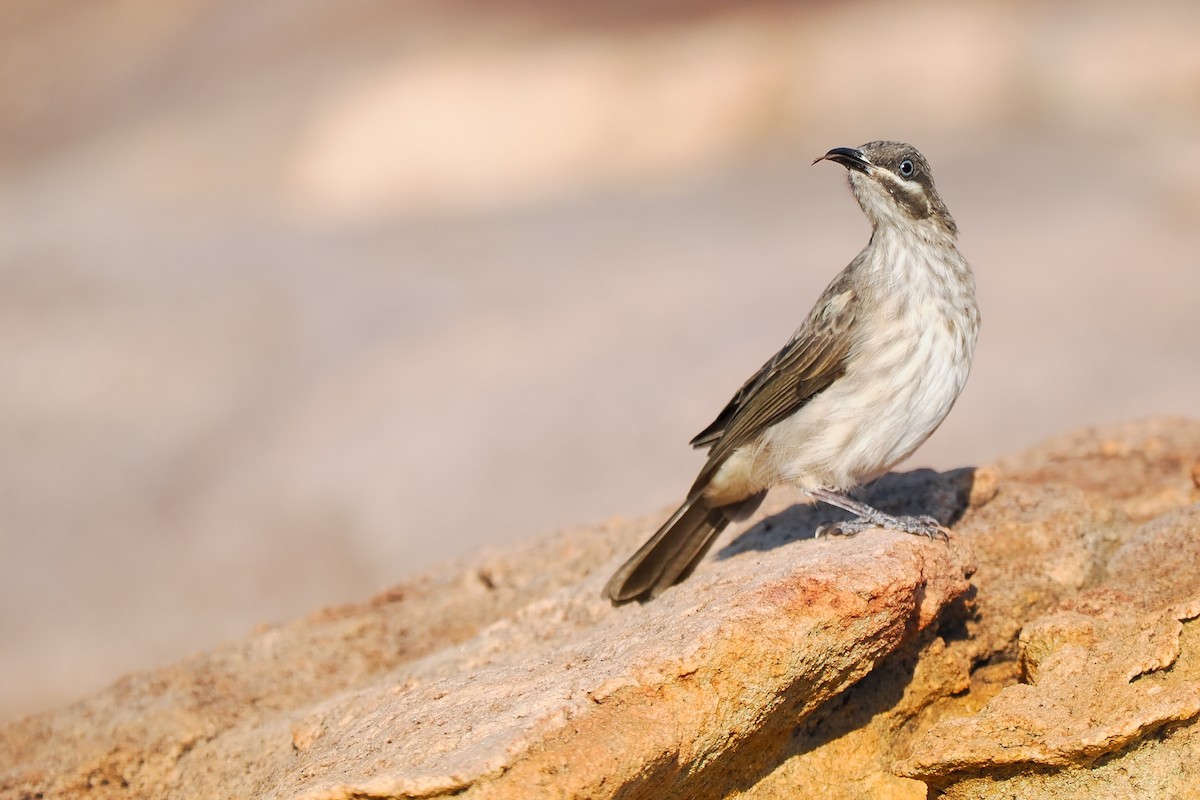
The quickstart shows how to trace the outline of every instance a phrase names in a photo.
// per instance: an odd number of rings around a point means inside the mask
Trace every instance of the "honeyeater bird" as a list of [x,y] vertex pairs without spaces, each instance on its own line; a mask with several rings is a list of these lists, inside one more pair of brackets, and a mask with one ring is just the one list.
[[848,496],[850,490],[881,475],[914,452],[943,422],[967,380],[980,323],[972,270],[956,246],[957,226],[935,188],[928,162],[914,147],[900,142],[875,141],[856,148],[834,148],[813,162],[831,161],[846,167],[850,188],[873,228],[866,247],[834,278],[784,347],[747,380],[716,418],[692,440],[692,446],[708,448],[708,458],[681,506],[611,578],[604,593],[615,603],[653,598],[689,574],[727,524],[753,514],[770,486],[789,482],[810,498],[850,511],[857,518],[827,526],[823,532],[851,534],[870,528],[884,528],[930,537],[945,536],[945,529],[932,517],[895,517]]

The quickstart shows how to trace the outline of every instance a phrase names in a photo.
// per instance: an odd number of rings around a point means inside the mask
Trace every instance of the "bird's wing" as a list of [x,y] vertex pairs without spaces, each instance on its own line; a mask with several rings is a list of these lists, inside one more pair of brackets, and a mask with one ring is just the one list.
[[713,422],[691,441],[694,447],[711,447],[709,459],[697,482],[697,487],[707,482],[716,469],[735,449],[751,441],[764,429],[796,411],[843,374],[852,339],[850,332],[858,306],[858,296],[843,274],[823,294],[805,322],[795,333],[781,351],[768,361],[743,385]]

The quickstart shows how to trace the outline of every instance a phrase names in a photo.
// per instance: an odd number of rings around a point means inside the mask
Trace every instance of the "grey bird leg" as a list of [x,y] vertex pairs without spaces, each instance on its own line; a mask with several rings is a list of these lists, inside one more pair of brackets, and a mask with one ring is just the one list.
[[862,502],[853,499],[841,493],[826,489],[814,489],[806,491],[809,495],[823,502],[857,515],[858,519],[824,524],[817,529],[815,536],[819,538],[828,535],[851,536],[867,529],[878,528],[892,530],[948,541],[948,532],[935,518],[928,516],[904,516],[898,517],[886,514]]

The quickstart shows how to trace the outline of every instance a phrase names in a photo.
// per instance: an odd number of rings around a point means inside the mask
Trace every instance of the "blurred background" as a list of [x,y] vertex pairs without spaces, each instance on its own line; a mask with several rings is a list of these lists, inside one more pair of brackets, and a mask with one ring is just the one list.
[[984,322],[972,379],[955,411],[909,466],[977,465],[1071,427],[1164,413],[1196,415],[1200,369],[1200,3],[1176,2],[760,2],[705,0],[342,0],[4,1],[0,23],[0,720],[65,703],[132,670],[154,667],[267,623],[369,595],[435,562],[575,523],[657,512],[680,498],[702,460],[686,443],[793,330],[827,281],[861,249],[869,232],[837,166],[808,164],[828,149],[885,137],[911,141],[927,154],[977,273]]

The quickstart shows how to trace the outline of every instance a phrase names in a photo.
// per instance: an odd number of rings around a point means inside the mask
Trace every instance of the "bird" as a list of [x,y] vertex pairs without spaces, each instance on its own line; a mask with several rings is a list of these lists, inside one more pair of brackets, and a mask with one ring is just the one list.
[[944,421],[967,381],[980,324],[973,270],[956,246],[958,227],[937,191],[927,159],[912,145],[894,141],[874,141],[855,148],[835,147],[813,161],[843,165],[852,194],[870,223],[872,233],[866,246],[830,283],[785,345],[742,385],[713,422],[690,441],[695,448],[708,448],[708,458],[682,504],[647,542],[614,573],[603,591],[613,604],[650,600],[690,575],[726,525],[750,517],[773,485],[790,484],[800,489],[807,502],[822,502],[850,512],[855,518],[822,526],[816,535],[851,535],[875,527],[933,538],[947,538],[947,530],[932,516],[890,516],[849,495],[852,490],[879,477],[912,454]]

